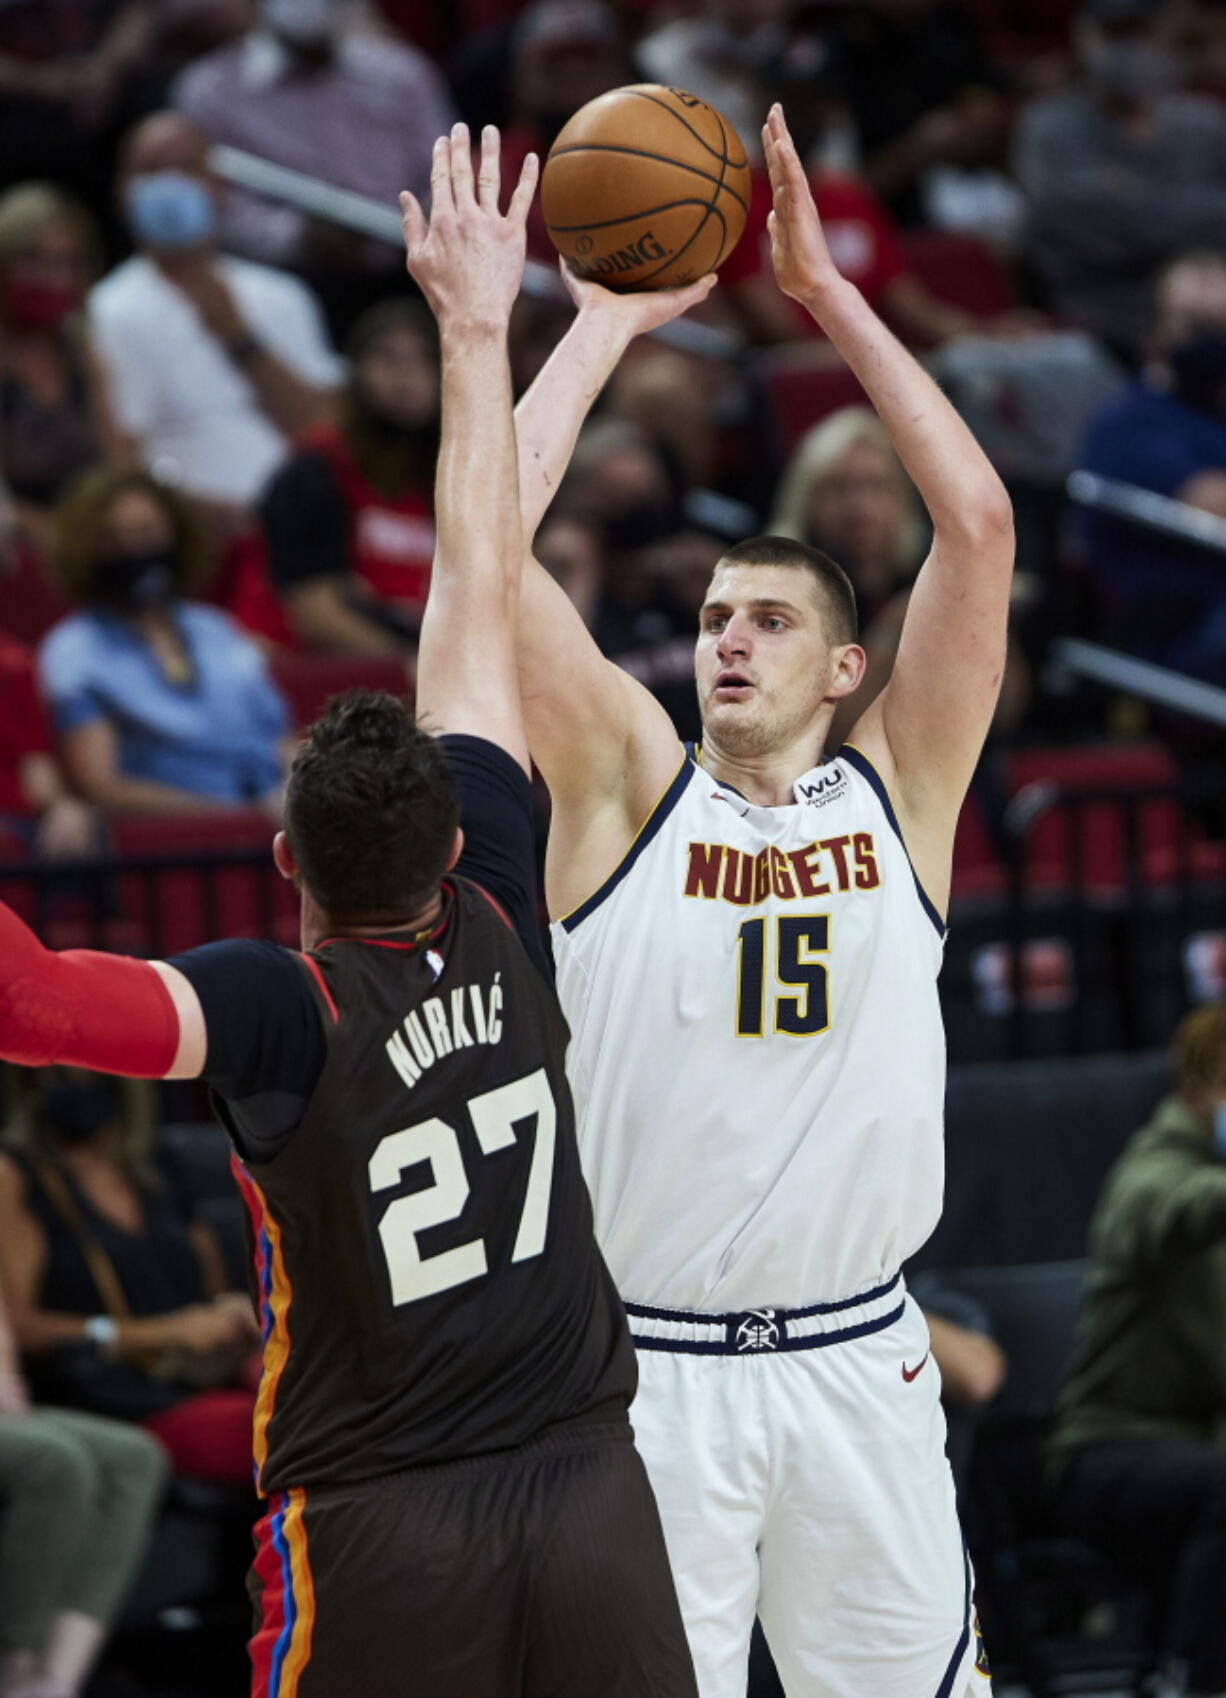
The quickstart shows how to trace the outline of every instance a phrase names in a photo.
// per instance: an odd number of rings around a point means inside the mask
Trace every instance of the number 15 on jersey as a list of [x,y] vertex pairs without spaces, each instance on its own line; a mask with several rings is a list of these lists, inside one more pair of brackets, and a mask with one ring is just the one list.
[[[768,998],[772,1007],[772,1032],[798,1036],[815,1036],[827,1030],[830,1022],[828,970],[822,958],[829,950],[830,920],[824,913],[746,920],[740,927],[737,940],[738,956],[736,1030],[738,1037],[757,1038],[765,1036]],[[773,973],[773,983],[768,993],[767,976]]]

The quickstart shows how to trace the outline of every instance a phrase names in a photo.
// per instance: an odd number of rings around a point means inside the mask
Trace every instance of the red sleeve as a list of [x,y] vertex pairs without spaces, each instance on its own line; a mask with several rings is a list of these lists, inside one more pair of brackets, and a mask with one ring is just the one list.
[[138,1077],[160,1078],[169,1073],[179,1046],[179,1021],[171,996],[159,974],[146,961],[89,951],[50,952],[6,905],[0,902],[0,1057],[25,1066],[64,1064]]

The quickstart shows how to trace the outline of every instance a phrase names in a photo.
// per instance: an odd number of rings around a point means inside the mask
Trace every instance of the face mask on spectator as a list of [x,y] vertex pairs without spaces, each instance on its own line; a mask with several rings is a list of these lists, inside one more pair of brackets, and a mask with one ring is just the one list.
[[44,1088],[39,1117],[63,1144],[80,1144],[88,1142],[110,1122],[118,1118],[122,1110],[122,1101],[118,1084],[112,1077],[100,1076],[87,1080],[60,1079]]
[[81,305],[81,291],[73,284],[37,282],[12,276],[5,281],[3,296],[4,317],[10,326],[22,330],[40,330],[57,327]]
[[261,12],[264,25],[290,44],[316,49],[331,42],[333,30],[333,7],[330,0],[263,0]]
[[1171,90],[1178,82],[1178,68],[1174,56],[1166,50],[1145,39],[1104,39],[1089,44],[1086,51],[1086,69],[1093,84],[1106,96],[1127,101],[1147,101],[1156,99]]
[[142,245],[168,252],[187,250],[208,241],[216,229],[214,203],[207,187],[196,177],[176,171],[165,171],[136,176],[128,183],[125,193],[125,212],[132,235]]
[[98,563],[93,576],[91,598],[114,611],[132,614],[164,606],[174,598],[176,586],[175,555],[171,548],[162,548],[114,555]]
[[1226,325],[1205,324],[1192,330],[1167,353],[1173,392],[1185,405],[1220,418],[1226,418]]

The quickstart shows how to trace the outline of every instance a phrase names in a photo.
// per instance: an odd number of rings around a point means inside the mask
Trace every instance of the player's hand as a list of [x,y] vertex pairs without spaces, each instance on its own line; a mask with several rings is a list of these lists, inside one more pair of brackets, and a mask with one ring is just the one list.
[[706,300],[717,280],[713,273],[686,287],[618,293],[576,275],[563,259],[559,262],[563,282],[580,315],[590,318],[597,317],[617,325],[628,340],[661,327]]
[[432,210],[428,224],[418,201],[407,191],[400,198],[408,267],[440,324],[469,326],[490,325],[505,328],[522,280],[525,256],[525,225],[539,170],[537,155],[528,154],[505,216],[499,212],[500,170],[500,137],[493,125],[483,129],[480,162],[475,183],[467,125],[455,124],[450,137],[437,140],[431,165]]
[[784,118],[781,106],[772,106],[762,137],[774,204],[768,220],[773,268],[778,285],[785,294],[807,306],[841,281],[826,243],[809,182]]

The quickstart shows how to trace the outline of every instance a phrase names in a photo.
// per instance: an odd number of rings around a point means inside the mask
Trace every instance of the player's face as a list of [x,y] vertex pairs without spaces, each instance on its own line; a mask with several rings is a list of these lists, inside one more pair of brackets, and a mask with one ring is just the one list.
[[695,664],[701,714],[707,735],[730,753],[762,754],[787,745],[820,719],[833,674],[834,659],[815,585],[805,569],[732,566],[717,567],[702,609]]

